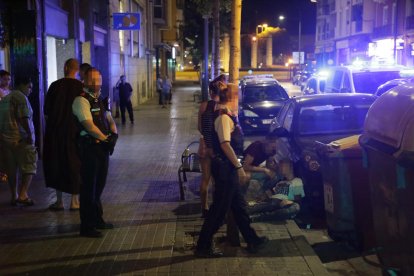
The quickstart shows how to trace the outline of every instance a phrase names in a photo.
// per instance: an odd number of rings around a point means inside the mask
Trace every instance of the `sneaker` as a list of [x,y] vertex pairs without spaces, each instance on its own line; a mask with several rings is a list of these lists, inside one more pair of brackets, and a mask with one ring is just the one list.
[[254,254],[258,252],[260,249],[264,248],[264,247],[269,241],[269,239],[268,238],[264,236],[265,237],[259,237],[258,241],[254,243],[249,243],[247,246],[246,250],[250,253]]
[[223,256],[223,252],[222,252],[218,249],[214,247],[210,247],[212,248],[204,249],[196,249],[194,253],[195,256],[199,258],[218,258]]
[[102,237],[102,233],[94,229],[90,229],[88,230],[81,230],[80,232],[80,236],[94,238],[98,238]]

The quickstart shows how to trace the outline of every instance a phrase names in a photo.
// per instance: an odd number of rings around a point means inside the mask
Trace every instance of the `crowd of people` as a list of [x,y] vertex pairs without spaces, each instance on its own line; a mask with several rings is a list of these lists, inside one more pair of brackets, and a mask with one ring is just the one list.
[[[44,138],[43,161],[44,174],[46,186],[56,190],[56,201],[49,206],[49,210],[56,211],[64,209],[62,192],[72,194],[70,210],[79,210],[80,216],[80,236],[97,238],[102,236],[100,229],[112,229],[113,225],[104,220],[101,196],[105,186],[108,169],[109,156],[113,153],[118,136],[116,125],[111,115],[107,100],[101,96],[102,78],[101,73],[97,69],[86,63],[80,65],[76,59],[68,59],[64,65],[64,78],[57,80],[50,85],[45,98],[44,111],[46,126]],[[7,177],[2,178],[9,183],[11,194],[10,205],[31,206],[36,203],[29,197],[29,187],[33,177],[37,172],[37,154],[35,144],[35,136],[32,117],[33,113],[28,97],[32,90],[32,80],[24,76],[13,76],[13,90],[10,89],[12,77],[7,71],[0,70],[0,149],[2,153],[0,157],[0,169]],[[125,78],[121,78],[121,82],[125,85]],[[131,124],[134,120],[130,112]],[[121,106],[126,103],[121,101]]]

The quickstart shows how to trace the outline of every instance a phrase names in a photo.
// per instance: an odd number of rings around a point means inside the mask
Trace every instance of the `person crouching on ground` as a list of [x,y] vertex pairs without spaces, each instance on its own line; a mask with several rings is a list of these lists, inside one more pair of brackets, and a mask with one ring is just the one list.
[[80,125],[79,142],[79,154],[81,161],[81,173],[82,182],[80,190],[80,221],[81,219],[80,232],[81,236],[98,238],[102,236],[101,232],[96,229],[113,229],[113,224],[105,222],[103,218],[103,210],[101,200],[101,196],[105,186],[108,171],[109,155],[113,152],[118,135],[116,126],[111,114],[104,105],[102,99],[99,97],[102,84],[102,77],[99,71],[95,68],[91,68],[86,72],[85,85],[83,93],[75,99],[72,106],[72,110]]
[[214,156],[211,165],[211,170],[215,185],[213,201],[203,225],[200,233],[195,252],[195,256],[200,257],[221,257],[223,254],[213,246],[213,236],[218,230],[222,224],[227,213],[231,209],[238,227],[247,245],[248,252],[255,253],[269,240],[265,237],[259,237],[251,226],[248,214],[245,209],[245,202],[239,190],[239,185],[244,182],[246,176],[242,166],[239,161],[236,154],[242,154],[243,146],[243,139],[240,126],[236,122],[236,118],[231,116],[225,106],[227,102],[231,101],[231,92],[226,88],[219,91],[219,110],[216,111],[216,118],[214,122],[213,147]]

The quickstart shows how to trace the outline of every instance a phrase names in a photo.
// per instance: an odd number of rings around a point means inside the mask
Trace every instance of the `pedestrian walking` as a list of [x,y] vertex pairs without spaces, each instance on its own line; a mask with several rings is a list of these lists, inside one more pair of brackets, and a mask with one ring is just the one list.
[[131,124],[135,123],[134,122],[134,117],[133,113],[131,100],[132,92],[133,90],[131,86],[126,80],[124,75],[121,75],[116,85],[116,88],[118,88],[119,94],[120,107],[122,124],[125,124],[126,120],[125,115],[125,109],[127,109],[129,116]]
[[87,70],[83,91],[80,96],[76,97],[72,106],[72,111],[80,125],[81,130],[78,137],[79,151],[81,162],[81,175],[82,183],[80,191],[80,236],[97,238],[102,236],[101,232],[96,229],[113,229],[113,224],[105,222],[103,218],[103,209],[101,201],[101,196],[105,187],[108,170],[109,160],[109,155],[113,152],[118,135],[116,126],[109,110],[106,109],[100,95],[102,83],[102,77],[99,71],[94,68]]
[[79,210],[79,198],[78,198],[81,181],[80,176],[80,162],[77,149],[76,138],[78,131],[78,125],[71,112],[74,99],[82,93],[83,86],[81,81],[76,79],[79,69],[79,62],[75,59],[71,58],[66,61],[64,67],[64,78],[57,80],[50,85],[45,98],[44,111],[46,122],[46,126],[44,138],[43,161],[43,166],[46,186],[56,190],[56,201],[49,206],[49,210],[58,211],[64,209],[63,198],[63,192],[71,195],[70,210]]
[[168,75],[165,75],[163,80],[162,87],[162,108],[166,108],[167,103],[168,104],[170,97],[172,87],[172,83]]
[[224,220],[226,213],[231,209],[241,233],[247,243],[247,251],[251,253],[255,253],[269,240],[265,237],[259,237],[251,226],[249,217],[245,208],[246,204],[239,190],[239,185],[244,182],[246,175],[236,155],[241,155],[243,151],[243,139],[241,129],[237,122],[236,118],[232,116],[225,106],[231,99],[231,94],[228,88],[224,88],[219,91],[219,110],[216,111],[217,116],[214,122],[213,149],[214,155],[211,166],[211,170],[215,185],[213,201],[203,225],[200,233],[195,252],[196,257],[219,257],[223,255],[220,251],[213,247],[213,235],[218,231]]
[[11,193],[11,205],[16,205],[31,206],[35,202],[29,197],[28,192],[33,177],[36,173],[37,167],[37,152],[34,145],[35,141],[35,135],[33,121],[33,113],[28,97],[32,91],[32,83],[29,77],[22,76],[17,76],[15,79],[15,90],[12,91],[0,101],[0,143],[2,159],[4,163],[3,166],[7,175]]
[[162,105],[162,92],[163,80],[159,74],[158,73],[156,83],[156,87],[159,98],[159,105]]

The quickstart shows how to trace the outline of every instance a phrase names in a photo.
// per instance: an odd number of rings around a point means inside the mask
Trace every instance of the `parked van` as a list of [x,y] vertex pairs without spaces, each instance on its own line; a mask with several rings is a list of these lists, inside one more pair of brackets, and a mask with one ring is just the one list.
[[397,67],[377,67],[373,68],[369,67],[339,66],[337,67],[327,68],[328,74],[325,85],[324,93],[365,93],[374,94],[379,86],[388,81],[393,79],[400,78],[400,74],[401,68]]

